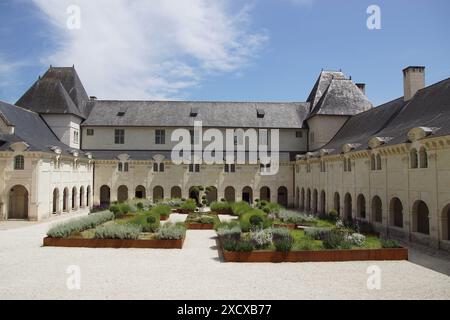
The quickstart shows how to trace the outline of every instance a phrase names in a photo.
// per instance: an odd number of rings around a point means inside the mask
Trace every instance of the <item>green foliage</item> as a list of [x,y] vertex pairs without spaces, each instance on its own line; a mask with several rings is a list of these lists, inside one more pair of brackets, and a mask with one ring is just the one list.
[[[252,227],[253,226],[250,221],[250,220],[253,216],[257,216],[261,218],[262,222],[258,227],[263,228],[268,228],[272,226],[273,224],[273,220],[269,219],[266,213],[260,210],[256,209],[251,209],[253,210],[248,211],[240,216],[239,220],[241,227],[244,232],[249,232]],[[257,218],[252,218],[255,219]]]
[[231,228],[224,227],[220,228],[217,230],[217,234],[220,239],[224,241],[227,240],[240,240],[242,231],[240,227],[239,226],[235,226]]
[[241,201],[243,202],[239,202],[233,203],[231,204],[231,208],[233,215],[237,216],[241,216],[242,215],[248,211],[252,210],[251,206],[246,202],[245,202]]
[[335,222],[339,219],[339,213],[337,211],[333,209],[334,210],[330,210],[327,216],[327,220]]
[[194,212],[196,210],[197,206],[196,201],[192,199],[189,199],[183,203],[180,208],[182,210],[188,212]]
[[200,219],[200,223],[203,224],[213,224],[215,223],[215,219],[213,217],[207,216],[202,216]]
[[294,244],[294,238],[289,234],[286,236],[284,236],[280,238],[274,238],[273,243],[276,249],[276,251],[283,252],[290,252]]
[[223,229],[231,229],[235,227],[239,227],[240,230],[240,224],[238,220],[231,220],[229,221],[223,222],[219,222],[215,227],[216,230]]
[[179,240],[184,238],[186,234],[186,228],[184,224],[175,224],[168,222],[163,225],[158,231],[156,235],[156,238],[160,240]]
[[161,215],[159,216],[167,217],[170,215],[172,211],[170,206],[164,204],[160,204],[155,207],[151,209],[151,212],[157,214]]
[[113,212],[115,219],[119,219],[123,217],[128,213],[131,212],[131,209],[129,205],[125,203],[119,203],[117,204],[111,205],[109,209],[112,213]]
[[225,240],[222,245],[223,247],[226,251],[239,252],[250,252],[254,250],[253,244],[251,241],[245,240]]
[[170,199],[163,202],[162,204],[167,205],[172,208],[180,208],[183,203],[185,200],[180,199],[176,198],[172,198],[174,199]]
[[318,222],[316,218],[312,216],[308,216],[304,214],[293,211],[282,209],[278,215],[281,221],[285,223],[288,223],[300,225],[314,225]]
[[136,206],[139,211],[142,211],[144,208],[144,204],[142,202],[138,202]]
[[210,210],[219,214],[231,214],[232,212],[231,208],[231,204],[225,201],[219,202],[215,201],[210,204]]
[[393,248],[401,248],[400,244],[397,241],[393,240],[387,240],[383,239],[382,238],[381,243],[382,248],[388,248],[386,249]]
[[133,219],[129,221],[129,224],[139,226],[142,230],[144,232],[149,232],[153,233],[155,232],[159,229],[160,225],[160,215],[157,213],[151,211],[149,212],[143,212],[136,215]]
[[94,228],[101,224],[114,219],[114,214],[109,211],[104,211],[102,212],[98,212],[82,218],[74,219],[64,223],[57,225],[53,227],[47,232],[47,236],[53,238],[67,238],[74,233],[81,232],[85,230]]
[[250,238],[254,245],[256,249],[265,249],[269,247],[272,243],[273,238],[272,231],[269,229],[261,229],[263,230],[258,230],[250,232]]
[[261,201],[257,207],[262,210],[268,214],[274,215],[278,215],[280,212],[282,208],[279,204],[275,203],[271,203],[266,201],[264,205]]
[[261,216],[257,215],[254,215],[250,217],[249,221],[252,226],[257,227],[262,227],[263,223],[263,218]]
[[139,235],[141,232],[141,227],[139,226],[127,224],[127,225],[112,224],[110,225],[106,225],[100,226],[95,229],[95,239],[120,239],[124,240],[126,239],[133,240],[138,239]]
[[327,235],[331,230],[330,228],[309,228],[305,230],[305,236],[313,240],[324,240]]
[[273,241],[277,241],[282,239],[285,238],[289,237],[290,235],[289,229],[285,228],[277,227],[279,228],[272,228],[271,230],[273,238]]
[[347,235],[345,231],[341,229],[336,228],[331,230],[325,236],[323,240],[323,245],[325,249],[344,249],[349,247],[349,243],[347,240]]

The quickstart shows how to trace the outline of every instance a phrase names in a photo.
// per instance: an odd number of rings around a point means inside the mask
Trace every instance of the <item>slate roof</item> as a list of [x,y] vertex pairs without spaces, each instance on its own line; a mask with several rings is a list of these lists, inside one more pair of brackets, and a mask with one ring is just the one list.
[[74,68],[60,68],[50,67],[43,77],[37,80],[32,86],[15,104],[19,106],[41,114],[72,114],[86,119],[88,112],[86,105],[89,100],[88,96]]
[[[55,146],[60,148],[63,154],[70,155],[70,147],[61,142],[54,134],[41,117],[37,113],[12,105],[0,101],[0,112],[5,119],[12,125],[15,126],[14,134],[0,134],[0,150],[8,150],[11,144],[22,141],[27,143],[29,146],[29,151],[35,151],[52,152],[51,148]],[[84,152],[79,151],[80,157]]]
[[[204,127],[260,128],[302,128],[304,120],[308,113],[308,103],[300,103],[238,102],[191,102],[169,101],[103,101],[99,100],[93,102],[93,108],[88,118],[82,126],[145,126],[168,127],[186,127],[193,126],[194,121],[202,121]],[[264,111],[264,118],[258,118],[258,111]],[[124,116],[118,116],[118,112],[124,112]],[[190,115],[196,113],[195,118]]]
[[355,150],[368,149],[368,141],[373,137],[378,137],[386,139],[385,145],[390,145],[408,142],[407,134],[412,129],[416,127],[427,127],[434,128],[433,135],[438,136],[446,135],[450,134],[450,78],[442,81],[418,91],[414,97],[406,103],[402,97],[370,110],[351,117],[328,144],[320,149],[330,149],[332,153],[340,153],[343,145],[348,143],[356,146]]

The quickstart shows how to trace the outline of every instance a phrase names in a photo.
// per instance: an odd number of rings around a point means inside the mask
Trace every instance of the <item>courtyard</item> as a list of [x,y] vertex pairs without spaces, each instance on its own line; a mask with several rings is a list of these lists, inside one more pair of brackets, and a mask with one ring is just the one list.
[[[217,250],[214,230],[188,230],[183,250],[145,249],[95,249],[42,247],[42,240],[51,225],[84,214],[72,214],[41,223],[19,222],[0,222],[0,299],[194,299],[389,299],[450,299],[450,264],[447,260],[410,248],[410,261],[398,261],[314,263],[258,263],[224,263]],[[381,269],[381,290],[369,290],[367,286],[367,268],[374,265]],[[66,283],[70,275],[66,273],[69,266],[80,266],[81,276],[81,290],[69,290]],[[171,222],[182,221],[186,216],[174,214],[170,218]],[[221,220],[228,218],[220,216]]]

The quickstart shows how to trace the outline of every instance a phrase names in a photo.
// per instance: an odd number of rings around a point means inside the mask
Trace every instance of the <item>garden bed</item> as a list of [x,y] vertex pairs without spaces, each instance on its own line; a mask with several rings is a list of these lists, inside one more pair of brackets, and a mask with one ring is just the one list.
[[187,229],[190,230],[214,230],[214,224],[210,224],[194,223],[186,223]]
[[309,250],[285,252],[269,251],[235,252],[233,252],[224,250],[220,244],[220,249],[222,253],[223,257],[226,262],[240,262],[255,263],[259,262],[268,263],[293,262],[332,262],[355,261],[379,261],[402,260],[408,260],[408,250],[405,248],[379,249],[363,249],[329,250]]
[[178,240],[159,240],[155,239],[149,240],[132,240],[110,239],[88,239],[66,238],[54,238],[46,237],[43,241],[43,246],[60,247],[71,247],[94,248],[140,248],[163,249],[182,249],[184,242],[185,238]]

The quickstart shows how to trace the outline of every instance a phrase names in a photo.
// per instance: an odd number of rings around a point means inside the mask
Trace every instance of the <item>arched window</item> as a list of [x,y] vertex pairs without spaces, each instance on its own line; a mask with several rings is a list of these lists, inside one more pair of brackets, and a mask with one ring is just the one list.
[[350,172],[352,171],[352,165],[350,157],[348,160],[347,158],[347,171]]
[[410,152],[410,165],[412,169],[418,168],[418,156],[417,151],[416,149],[412,149]]
[[270,188],[265,186],[260,189],[260,200],[264,200],[270,202],[271,198],[271,195]]
[[175,186],[171,188],[171,198],[174,199],[181,199],[182,197],[182,191],[180,187],[179,186]]
[[278,194],[277,198],[278,204],[284,207],[287,207],[288,205],[288,192],[287,188],[283,186],[278,189]]
[[343,166],[344,172],[345,172],[349,171],[347,169],[347,159],[344,159],[343,162]]
[[164,200],[164,191],[163,187],[159,186],[156,186],[153,190],[153,202],[155,203],[160,202]]
[[340,201],[340,196],[338,192],[337,191],[334,195],[334,208],[338,213],[340,217],[340,206],[341,208]]
[[382,164],[381,155],[379,154],[377,154],[376,159],[376,170],[382,170]]
[[229,186],[225,188],[225,200],[228,202],[235,202],[235,190],[234,188]]
[[360,194],[357,199],[357,213],[359,218],[365,219],[366,217],[366,201],[364,195]]
[[344,209],[345,219],[350,221],[353,220],[352,211],[352,198],[350,194],[348,192],[345,196],[344,201]]
[[413,208],[413,231],[416,232],[424,234],[429,235],[429,211],[428,207],[424,201],[419,200],[414,203]]
[[324,190],[322,190],[320,196],[320,209],[319,209],[321,214],[325,214],[326,212],[326,195]]
[[403,206],[401,202],[398,198],[393,198],[390,203],[389,213],[390,219],[390,225],[393,226],[400,228],[403,228]]
[[24,156],[20,155],[19,155],[14,158],[14,170],[24,170]]
[[376,158],[374,154],[372,154],[371,157],[371,170],[374,171],[376,170]]
[[160,163],[159,168],[159,172],[164,172],[165,170],[165,164],[164,163]]
[[128,187],[124,185],[123,185],[119,187],[117,193],[117,201],[121,203],[127,201],[128,199]]
[[135,198],[140,199],[145,199],[146,197],[146,188],[144,186],[140,185],[136,187],[135,192]]
[[419,154],[420,164],[420,168],[428,168],[428,155],[426,149],[422,147],[420,150]]

